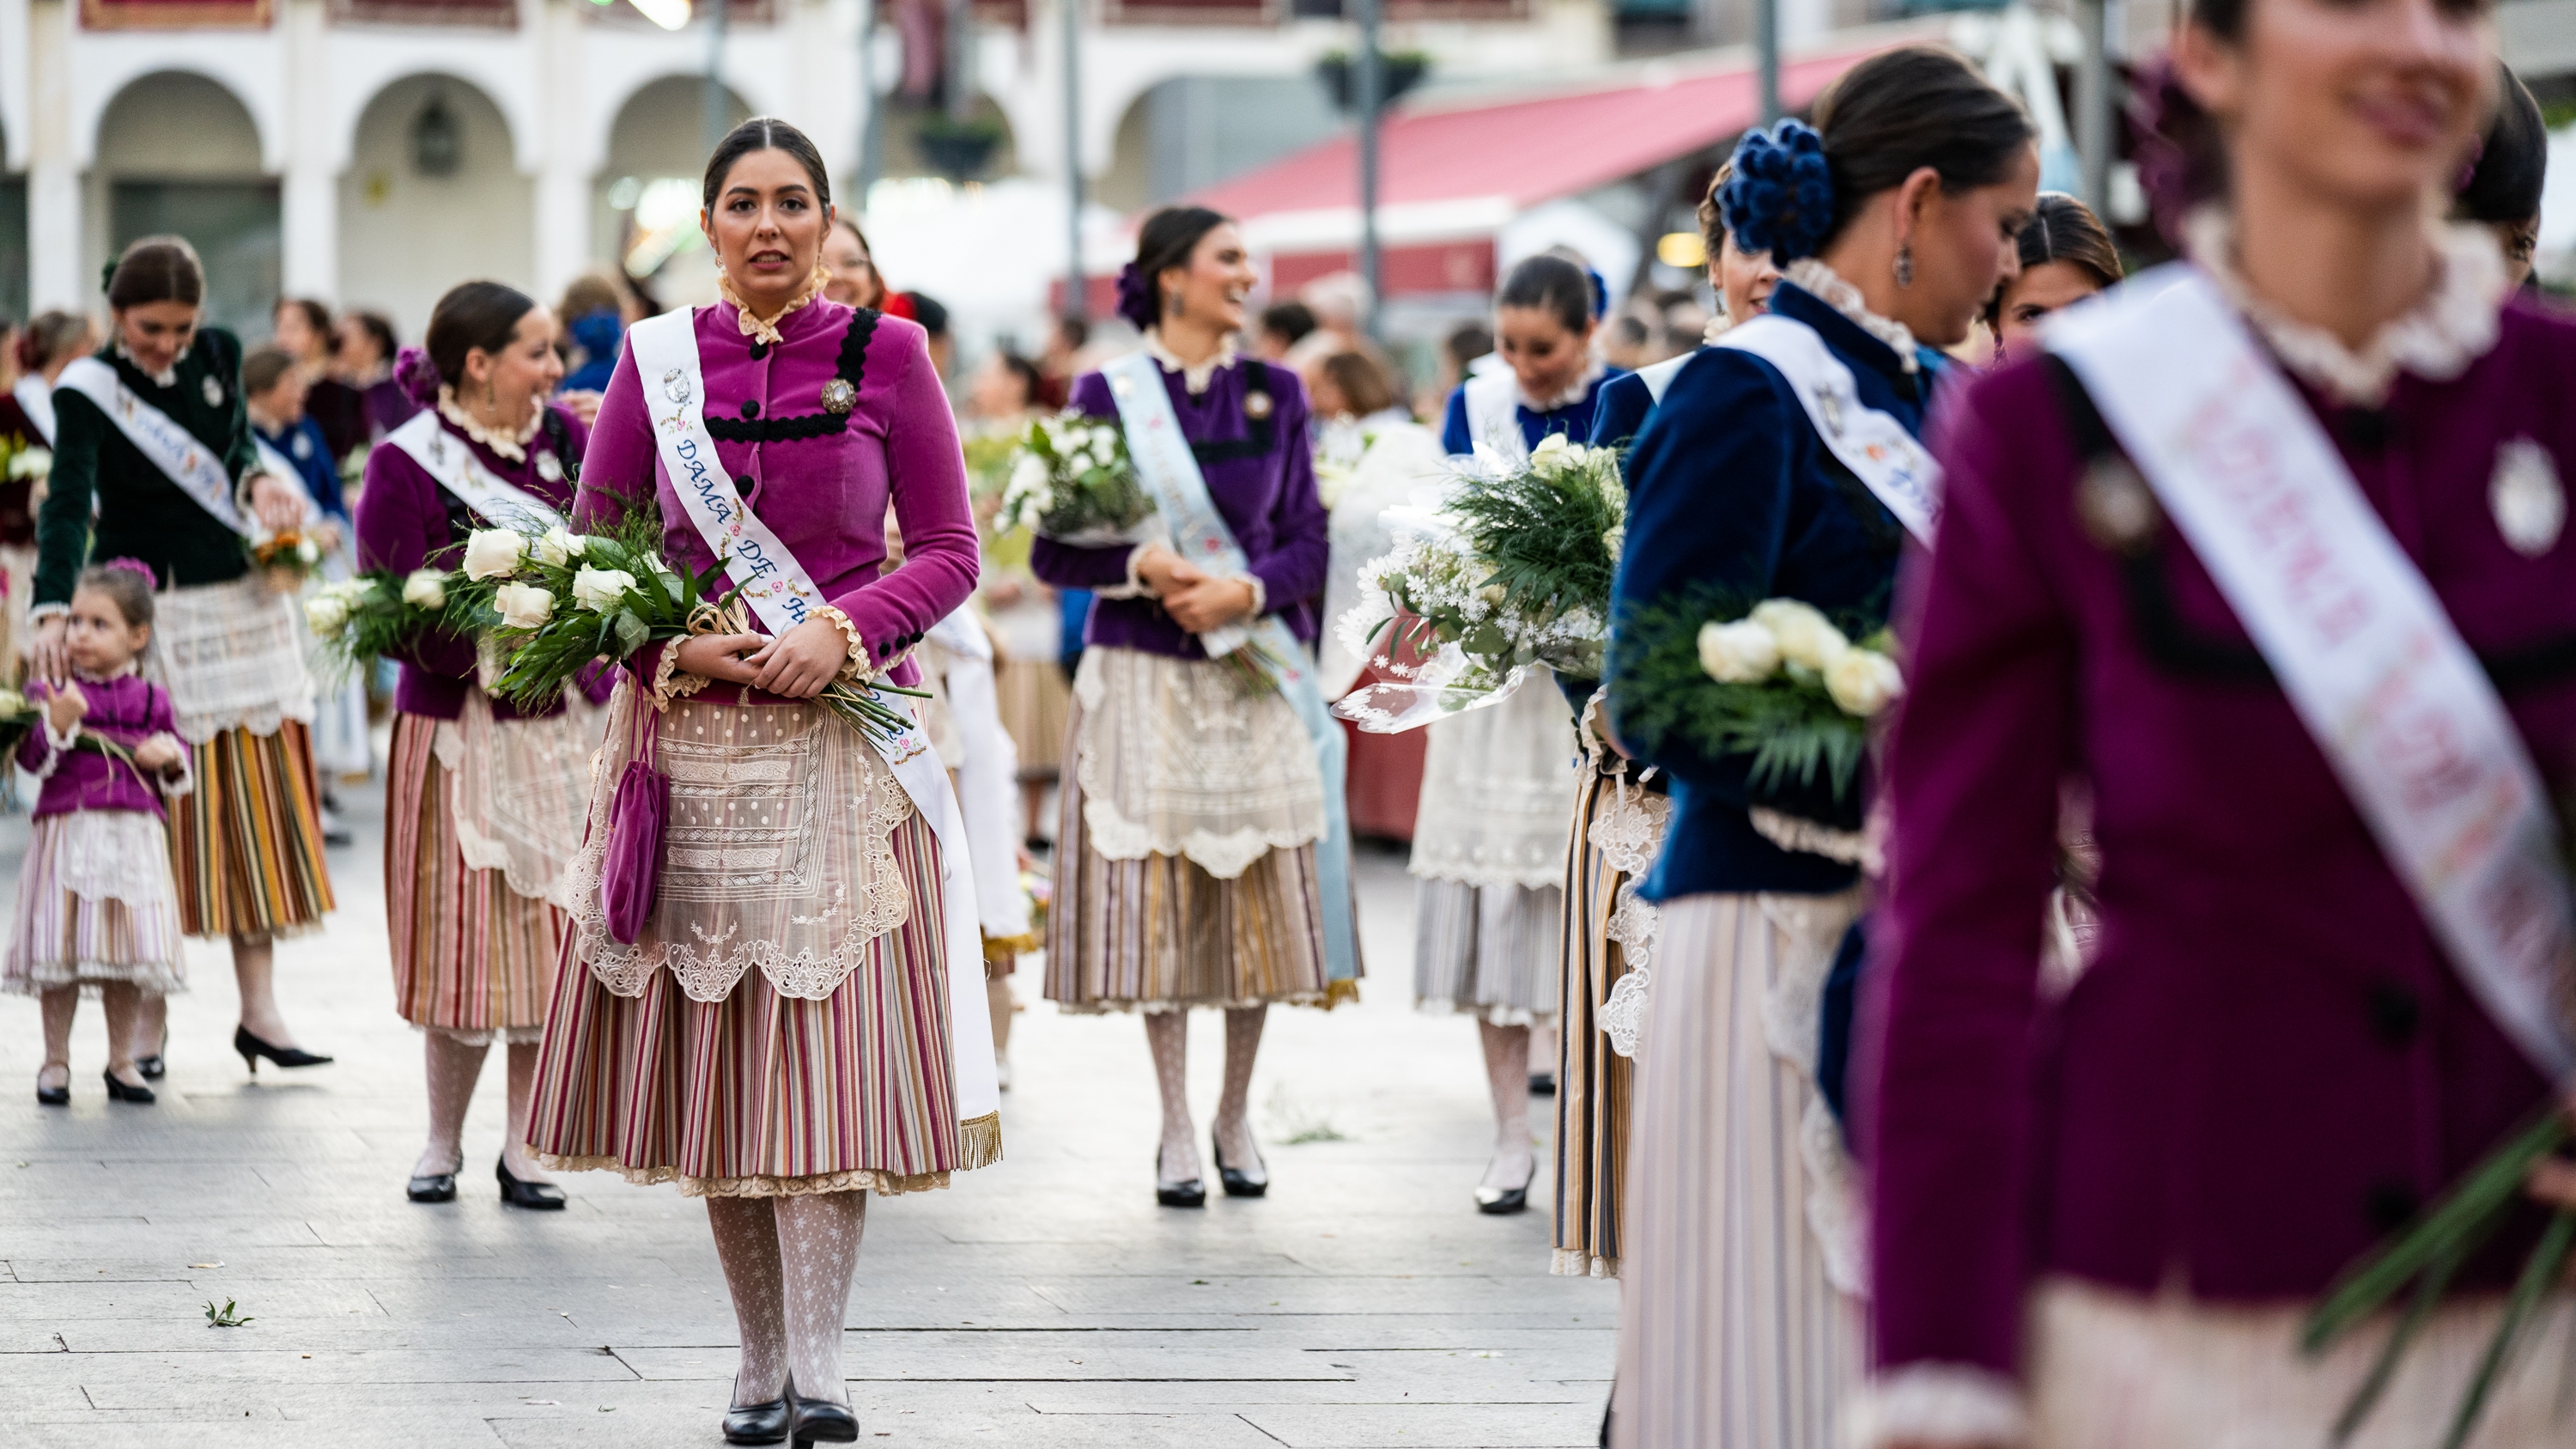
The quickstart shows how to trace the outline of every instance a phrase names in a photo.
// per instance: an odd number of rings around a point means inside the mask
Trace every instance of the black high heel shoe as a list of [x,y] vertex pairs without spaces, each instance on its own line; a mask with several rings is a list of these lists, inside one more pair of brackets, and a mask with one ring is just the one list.
[[847,1406],[826,1400],[805,1398],[796,1394],[791,1380],[786,1392],[792,1419],[790,1435],[795,1449],[814,1443],[852,1443],[858,1439],[859,1425],[854,1412]]
[[763,1445],[780,1443],[788,1438],[793,1417],[788,1396],[782,1391],[781,1396],[765,1402],[729,1406],[723,1421],[723,1437],[727,1443],[741,1445]]
[[[68,1082],[69,1071],[66,1063],[47,1063],[44,1068],[40,1068],[38,1084],[35,1089],[36,1099],[41,1106],[67,1106],[71,1100]],[[48,1087],[42,1084],[43,1072],[55,1066],[64,1066],[66,1081],[62,1086]]]
[[154,1091],[148,1086],[128,1085],[116,1077],[110,1068],[102,1073],[110,1100],[142,1104],[152,1104],[157,1099]]
[[139,1074],[148,1081],[158,1081],[166,1075],[165,1055],[168,1038],[168,1029],[165,1021],[160,1042],[154,1053],[138,1058],[136,1064]]
[[275,1046],[250,1033],[246,1028],[237,1026],[233,1043],[234,1049],[244,1060],[247,1068],[255,1077],[260,1057],[264,1057],[280,1068],[292,1069],[332,1063],[334,1057],[311,1053],[298,1048]]
[[1162,1150],[1158,1147],[1155,1170],[1157,1176],[1156,1197],[1159,1205],[1167,1207],[1199,1208],[1204,1206],[1206,1198],[1203,1179],[1172,1180],[1161,1178]]
[[1229,1166],[1224,1159],[1221,1145],[1216,1134],[1211,1132],[1211,1153],[1219,1173],[1222,1189],[1225,1195],[1231,1198],[1263,1198],[1269,1184],[1265,1165],[1256,1160],[1255,1172],[1248,1172]]
[[1507,1215],[1519,1213],[1526,1209],[1529,1187],[1535,1180],[1537,1166],[1534,1157],[1530,1175],[1518,1188],[1477,1187],[1474,1195],[1478,1212],[1489,1215]]
[[456,1195],[456,1172],[451,1170],[446,1172],[429,1174],[416,1174],[409,1178],[406,1190],[407,1200],[417,1203],[445,1203],[453,1200]]
[[562,1190],[554,1184],[524,1181],[514,1177],[504,1164],[496,1163],[496,1174],[500,1187],[501,1201],[506,1205],[536,1210],[563,1210],[567,1200]]

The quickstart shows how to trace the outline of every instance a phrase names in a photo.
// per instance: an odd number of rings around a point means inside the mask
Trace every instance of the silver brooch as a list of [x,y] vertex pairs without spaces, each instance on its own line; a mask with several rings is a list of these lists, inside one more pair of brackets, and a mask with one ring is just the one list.
[[553,452],[541,452],[536,456],[535,471],[540,478],[548,482],[559,482],[563,476],[563,467]]
[[678,367],[666,371],[662,383],[666,398],[675,406],[687,406],[693,394],[692,386],[687,376]]
[[1242,411],[1247,418],[1257,421],[1269,418],[1273,409],[1273,400],[1267,392],[1248,391],[1244,398]]
[[2116,555],[2134,555],[2143,551],[2156,535],[2162,521],[2162,511],[2147,483],[2126,459],[2114,456],[2103,459],[2087,469],[2077,482],[2075,505],[2081,529],[2096,545]]
[[2489,491],[2490,506],[2502,537],[2517,553],[2533,559],[2549,552],[2559,539],[2566,521],[2568,502],[2549,451],[2527,437],[2518,437],[2500,445]]
[[222,385],[214,376],[209,375],[202,381],[202,392],[209,407],[219,407],[224,403],[225,395]]
[[847,379],[836,376],[822,384],[819,396],[821,405],[826,412],[837,415],[846,414],[851,411],[855,403],[856,391]]

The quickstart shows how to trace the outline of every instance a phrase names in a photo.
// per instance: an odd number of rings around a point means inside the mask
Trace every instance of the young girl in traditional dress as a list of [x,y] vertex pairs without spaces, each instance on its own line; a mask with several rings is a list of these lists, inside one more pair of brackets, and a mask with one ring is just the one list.
[[140,998],[185,989],[176,889],[169,863],[164,798],[187,793],[192,783],[167,689],[142,677],[136,664],[153,634],[153,576],[147,565],[122,559],[85,569],[70,600],[64,639],[73,679],[61,685],[32,681],[27,697],[43,711],[18,750],[18,762],[43,781],[19,888],[15,929],[0,981],[0,991],[41,997],[47,1056],[38,1078],[37,1101],[48,1106],[69,1102],[69,1039],[77,1002],[84,991],[102,998],[110,1048],[105,1083],[110,1099],[149,1103],[155,1098],[135,1065],[136,1014]]

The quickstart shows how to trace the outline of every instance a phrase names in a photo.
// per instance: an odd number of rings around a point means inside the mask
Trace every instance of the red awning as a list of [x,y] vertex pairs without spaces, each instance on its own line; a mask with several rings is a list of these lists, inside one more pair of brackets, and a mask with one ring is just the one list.
[[[1510,215],[1541,202],[1574,195],[1715,146],[1755,123],[1758,107],[1756,76],[1740,51],[1722,63],[1643,65],[1626,69],[1617,84],[1507,99],[1466,100],[1405,108],[1388,116],[1381,134],[1381,220],[1391,242],[1486,233]],[[1356,231],[1356,141],[1347,133],[1210,188],[1190,199],[1250,222],[1255,249],[1282,253],[1349,248],[1326,213],[1349,212]],[[1842,37],[1836,47],[1784,63],[1780,85],[1785,105],[1802,107],[1844,70],[1872,53],[1926,36],[1919,23]],[[1282,228],[1262,228],[1260,218],[1310,214]],[[1262,231],[1278,231],[1275,247],[1262,246]]]

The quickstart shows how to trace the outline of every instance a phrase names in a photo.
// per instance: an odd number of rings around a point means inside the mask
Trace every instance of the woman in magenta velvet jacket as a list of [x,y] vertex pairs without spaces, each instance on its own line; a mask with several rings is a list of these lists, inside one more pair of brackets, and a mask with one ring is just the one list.
[[[2385,1337],[2373,1329],[2308,1362],[2297,1351],[2299,1320],[2332,1279],[2549,1101],[2550,1085],[2481,1007],[2198,554],[2157,510],[2103,507],[2117,470],[2055,359],[2011,365],[1968,391],[1940,443],[1947,508],[1913,609],[1911,680],[1888,772],[1895,826],[1879,988],[1863,1011],[1863,1117],[1873,1188],[1874,1443],[2151,1449],[2320,1444]],[[2485,15],[2426,0],[2196,0],[2175,52],[2179,92],[2216,125],[2229,186],[2191,214],[2185,247],[2288,377],[2379,517],[2490,675],[2542,774],[2561,794],[2576,775],[2576,540],[2566,536],[2564,480],[2576,471],[2576,325],[2502,300],[2502,265],[2489,234],[2430,222],[2487,112],[2494,63]],[[2540,1217],[2536,1207],[2469,1264],[2358,1444],[2438,1443]],[[2062,781],[2087,782],[2100,858],[2098,958],[2058,1001],[2036,981]],[[2565,1445],[2556,1397],[2568,1328],[2563,1306],[2501,1386],[2478,1445]],[[2556,511],[2504,507],[2534,489]]]
[[[473,640],[441,632],[416,637],[402,652],[387,778],[386,904],[397,1011],[424,1034],[430,1121],[427,1143],[406,1188],[412,1202],[452,1201],[461,1169],[463,1120],[490,1044],[507,1045],[510,1124],[495,1173],[504,1202],[556,1210],[565,1202],[523,1147],[532,1067],[566,923],[556,884],[582,836],[592,756],[601,741],[605,671],[587,698],[529,716],[480,687]],[[545,404],[562,371],[551,345],[551,316],[522,293],[495,282],[467,282],[445,293],[431,315],[426,351],[406,350],[397,371],[423,409],[370,451],[356,518],[361,566],[400,575],[454,568],[469,532],[523,522],[502,504],[489,517],[443,486],[421,454],[445,469],[470,461],[491,478],[560,513],[570,510],[586,432],[577,419]]]
[[[708,165],[703,223],[724,272],[724,299],[693,316],[706,425],[741,497],[808,571],[830,603],[776,639],[753,617],[642,655],[614,703],[592,807],[591,841],[572,871],[574,938],[547,1023],[531,1142],[551,1166],[604,1167],[705,1197],[740,1324],[742,1355],[726,1430],[734,1442],[855,1437],[841,1369],[842,1326],[868,1193],[928,1189],[999,1156],[998,1120],[958,1121],[947,972],[982,964],[946,961],[937,841],[886,763],[854,728],[811,701],[836,676],[912,681],[911,647],[972,592],[978,553],[955,426],[919,326],[824,300],[818,253],[831,217],[828,176],[810,141],[783,122],[755,118],[727,136]],[[637,376],[639,342],[631,335],[593,429],[577,513],[594,528],[631,506],[657,510],[672,564],[702,572],[714,559],[663,471],[642,391],[677,381]],[[656,900],[631,942],[610,934],[597,896],[610,802],[639,738],[670,785]],[[888,510],[900,528],[905,561],[884,575]]]

